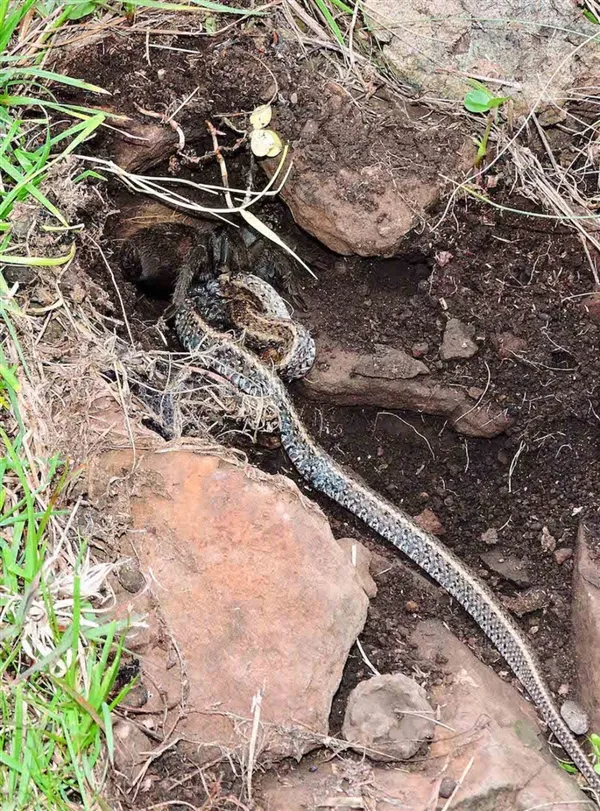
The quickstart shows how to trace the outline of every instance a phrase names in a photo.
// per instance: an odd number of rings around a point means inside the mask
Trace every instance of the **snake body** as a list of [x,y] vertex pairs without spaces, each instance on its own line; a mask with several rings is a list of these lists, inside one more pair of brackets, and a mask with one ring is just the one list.
[[268,399],[279,411],[281,444],[297,471],[310,485],[349,511],[411,559],[460,603],[494,644],[529,694],[548,725],[587,781],[596,801],[600,806],[600,778],[558,711],[543,676],[536,657],[527,640],[494,594],[457,556],[435,537],[414,523],[406,513],[354,478],[312,440],[292,404],[283,384],[276,374],[235,339],[211,326],[203,315],[196,292],[191,290],[179,306],[176,316],[176,329],[180,341],[187,350],[197,354],[196,361],[205,368],[216,372],[243,394]]

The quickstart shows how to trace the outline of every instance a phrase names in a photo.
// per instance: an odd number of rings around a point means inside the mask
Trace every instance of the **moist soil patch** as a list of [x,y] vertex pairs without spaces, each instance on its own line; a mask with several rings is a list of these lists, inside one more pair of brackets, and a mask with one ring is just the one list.
[[[549,221],[499,211],[478,203],[458,201],[450,212],[432,211],[430,223],[408,235],[400,254],[388,260],[345,258],[330,253],[297,228],[281,203],[267,202],[258,213],[318,272],[316,283],[300,269],[295,270],[296,314],[314,333],[319,347],[335,343],[357,353],[370,353],[378,343],[410,352],[419,343],[423,360],[444,383],[470,391],[475,401],[484,390],[515,417],[515,426],[494,440],[465,439],[437,418],[408,413],[314,404],[293,393],[301,415],[312,436],[334,457],[412,515],[431,508],[444,525],[443,540],[502,596],[513,597],[522,589],[487,569],[479,556],[491,550],[481,535],[493,528],[498,534],[497,548],[524,561],[531,585],[546,590],[547,606],[518,620],[541,659],[552,690],[573,693],[573,651],[569,648],[572,559],[557,562],[555,549],[573,549],[579,520],[598,512],[600,413],[598,326],[581,305],[582,296],[592,290],[591,275],[579,240],[570,231]],[[139,109],[166,112],[196,89],[194,97],[176,116],[188,139],[188,156],[200,156],[212,148],[203,120],[219,113],[238,114],[278,95],[278,129],[289,140],[307,138],[306,127],[339,92],[322,74],[326,67],[319,55],[303,55],[271,23],[236,28],[216,41],[191,37],[157,37],[153,44],[188,49],[188,53],[152,47],[148,64],[141,35],[117,35],[67,57],[69,72],[111,90],[113,107],[139,119]],[[436,615],[502,674],[511,679],[502,660],[468,617],[439,590],[420,589],[398,563],[398,553],[341,509],[313,493],[330,519],[336,537],[353,536],[377,553],[377,591],[361,641],[370,660],[380,672],[413,672],[416,666],[435,680],[439,663],[418,662],[408,637],[415,620]],[[359,171],[367,148],[408,161],[415,135],[411,126],[398,127],[399,105],[382,93],[367,102],[348,102],[362,125],[354,129],[348,121],[346,100],[327,114],[330,122],[313,149],[314,165],[328,172],[329,142],[344,165]],[[114,234],[129,197],[117,186],[109,185],[113,210],[104,245],[135,337],[145,348],[164,348],[154,327],[167,303],[166,294],[148,296],[131,282],[118,262],[120,245]],[[438,352],[449,317],[474,325],[479,352],[468,360],[441,362]],[[339,732],[347,692],[371,673],[357,649],[352,650],[332,715],[332,733]],[[169,787],[178,782],[177,761],[170,755],[149,770],[169,780],[144,794],[143,806],[176,796]],[[282,451],[248,447],[252,460],[267,470],[297,477]],[[526,211],[532,204],[509,193],[501,178],[493,193],[497,202]],[[246,152],[227,158],[232,180],[243,182],[249,165]],[[113,296],[113,280],[95,256],[87,270]],[[183,159],[153,168],[153,175],[193,172]],[[90,154],[111,155],[115,143],[105,134],[91,146]],[[502,352],[503,332],[523,339],[517,352]],[[207,162],[202,169],[202,181],[219,182],[217,166]],[[182,800],[203,795],[200,780],[188,782]],[[437,160],[423,159],[423,181],[436,172]],[[175,349],[175,336],[166,334]]]

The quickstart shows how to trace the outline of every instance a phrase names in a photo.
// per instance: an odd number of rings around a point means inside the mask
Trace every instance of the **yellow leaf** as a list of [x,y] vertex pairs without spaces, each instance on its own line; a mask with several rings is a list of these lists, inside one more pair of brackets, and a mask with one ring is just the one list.
[[283,147],[281,140],[277,134],[273,130],[267,129],[253,130],[250,136],[250,145],[253,153],[258,157],[276,157],[281,151]]
[[253,129],[256,130],[264,129],[270,123],[272,115],[272,110],[270,104],[258,106],[250,116],[250,123]]

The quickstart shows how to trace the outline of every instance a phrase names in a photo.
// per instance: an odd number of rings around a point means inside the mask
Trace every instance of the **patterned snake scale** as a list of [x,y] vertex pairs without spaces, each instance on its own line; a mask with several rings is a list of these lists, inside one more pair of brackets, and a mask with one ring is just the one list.
[[178,302],[175,324],[179,339],[188,352],[197,353],[196,363],[220,375],[242,394],[268,399],[279,411],[281,441],[287,455],[301,476],[313,487],[349,511],[406,555],[460,603],[494,644],[527,691],[550,728],[585,778],[596,801],[600,806],[600,778],[561,716],[546,684],[535,655],[527,640],[494,594],[458,557],[436,538],[415,524],[406,513],[351,476],[311,439],[293,406],[283,384],[276,374],[230,335],[214,329],[200,314],[191,289],[185,299]]

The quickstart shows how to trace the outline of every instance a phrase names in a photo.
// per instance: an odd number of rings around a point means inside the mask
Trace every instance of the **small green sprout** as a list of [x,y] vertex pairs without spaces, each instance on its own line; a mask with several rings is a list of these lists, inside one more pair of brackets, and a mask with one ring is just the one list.
[[466,94],[464,100],[464,106],[469,112],[476,113],[485,113],[498,108],[504,104],[510,98],[507,96],[497,96],[482,83],[473,79],[469,79],[468,84],[472,87]]

